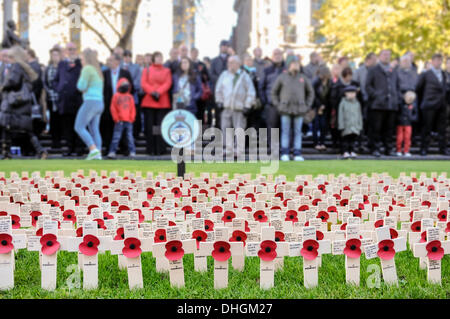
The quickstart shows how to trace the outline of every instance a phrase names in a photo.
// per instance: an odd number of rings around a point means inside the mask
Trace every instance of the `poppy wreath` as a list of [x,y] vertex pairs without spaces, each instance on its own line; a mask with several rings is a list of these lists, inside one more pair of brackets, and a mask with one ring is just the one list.
[[276,251],[277,245],[275,241],[270,240],[266,240],[262,242],[261,241],[260,248],[261,248],[258,252],[258,257],[262,260],[267,261],[271,261],[275,259],[277,255]]
[[182,259],[184,255],[184,251],[182,247],[182,242],[178,240],[172,240],[174,241],[167,242],[165,245],[166,250],[165,255],[166,258],[171,261],[174,261]]
[[140,249],[141,243],[139,239],[131,237],[124,240],[124,247],[122,250],[123,255],[128,258],[136,258],[140,256],[142,252],[141,247]]
[[236,216],[234,212],[230,211],[226,211],[223,216],[222,219],[223,222],[231,222]]
[[303,242],[303,247],[300,252],[303,257],[308,260],[314,260],[318,255],[318,251],[319,245],[318,241],[314,240],[307,240]]
[[192,239],[195,239],[196,241],[197,249],[199,249],[200,243],[201,242],[205,242],[208,236],[207,235],[205,231],[199,230],[195,230],[192,235]]
[[297,211],[293,210],[289,210],[286,212],[286,216],[285,221],[299,222],[298,221],[298,216],[297,218],[298,214]]
[[12,227],[12,229],[20,229],[21,226],[20,221],[20,217],[17,215],[10,215],[11,219]]
[[266,216],[264,211],[262,210],[258,210],[253,214],[254,220],[260,222],[260,223],[269,221],[268,220],[268,217]]
[[427,255],[427,257],[431,260],[437,261],[442,259],[444,255],[444,250],[441,246],[441,242],[438,240],[434,240],[436,241],[432,241],[426,245]]
[[166,236],[166,230],[164,229],[158,229],[155,231],[154,238],[154,242],[157,243],[165,242],[167,241]]
[[43,235],[40,239],[40,242],[42,246],[41,251],[44,255],[48,255],[49,256],[54,254],[58,251],[60,247],[60,243],[57,240],[57,239],[56,235],[52,234],[45,234],[47,235]]
[[125,228],[121,227],[116,230],[116,234],[114,238],[114,240],[123,240],[125,239],[124,234],[124,229]]
[[232,237],[228,240],[231,242],[243,242],[245,247],[246,243],[247,235],[243,232],[239,230],[235,230],[234,232],[233,230]]
[[83,237],[83,242],[80,243],[79,248],[80,252],[84,255],[89,256],[93,256],[97,254],[98,252],[98,246],[100,243],[99,239],[95,236],[93,235],[87,235]]
[[221,262],[226,261],[231,257],[231,253],[230,249],[231,247],[229,243],[224,241],[218,241],[213,244],[213,248],[212,255],[213,259]]
[[391,240],[382,240],[382,241],[378,243],[378,249],[379,247],[377,254],[381,259],[385,260],[389,260],[393,259],[395,255],[394,242]]
[[0,234],[0,254],[4,254],[8,253],[14,249],[14,246],[12,242],[12,236],[8,234]]
[[358,239],[354,238],[346,241],[346,246],[344,249],[344,253],[347,257],[352,258],[358,258],[360,257],[362,252],[360,246],[361,248],[361,241]]

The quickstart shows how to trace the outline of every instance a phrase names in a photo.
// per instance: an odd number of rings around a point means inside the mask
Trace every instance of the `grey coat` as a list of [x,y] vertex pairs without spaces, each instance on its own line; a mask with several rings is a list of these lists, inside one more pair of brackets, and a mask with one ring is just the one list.
[[272,102],[277,108],[280,114],[284,115],[303,116],[311,109],[314,99],[315,93],[309,80],[303,73],[297,73],[293,74],[288,72],[283,72],[276,80],[271,92],[272,98]]
[[403,94],[407,92],[408,91],[415,91],[416,85],[417,84],[418,76],[417,72],[412,68],[408,69],[399,68],[396,70],[399,81],[399,85],[400,93]]
[[342,131],[342,136],[353,134],[359,135],[362,130],[363,126],[361,107],[357,99],[352,101],[345,98],[344,97],[339,105],[338,118],[338,130]]

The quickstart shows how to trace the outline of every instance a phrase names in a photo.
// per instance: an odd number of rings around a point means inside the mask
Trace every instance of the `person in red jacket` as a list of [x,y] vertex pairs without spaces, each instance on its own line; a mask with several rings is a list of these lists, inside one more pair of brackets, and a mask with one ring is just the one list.
[[129,151],[131,157],[136,157],[136,150],[133,135],[133,124],[135,120],[136,114],[135,104],[133,95],[131,95],[131,85],[126,78],[121,78],[117,84],[117,89],[112,100],[110,109],[112,118],[115,124],[113,134],[112,140],[107,158],[115,158],[118,145],[122,137],[122,133],[125,131]]
[[[166,144],[162,138],[160,126],[163,119],[170,109],[171,105],[169,95],[169,91],[172,84],[172,77],[170,69],[163,66],[163,55],[159,52],[155,52],[152,59],[153,64],[149,67],[143,70],[141,81],[141,87],[145,93],[141,106],[144,116],[145,133],[147,142],[147,153],[151,155],[161,155],[165,150]],[[155,137],[154,130],[156,126],[159,134]]]

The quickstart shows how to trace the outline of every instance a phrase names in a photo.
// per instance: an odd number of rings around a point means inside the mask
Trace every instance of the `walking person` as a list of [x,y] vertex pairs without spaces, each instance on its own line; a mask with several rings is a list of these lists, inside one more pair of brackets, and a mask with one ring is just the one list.
[[97,52],[91,49],[85,49],[82,54],[81,61],[83,68],[76,87],[83,93],[83,103],[77,114],[75,122],[75,130],[89,149],[89,153],[86,160],[101,160],[102,139],[99,128],[101,115],[104,109],[103,92],[104,78],[98,61]]
[[358,91],[357,87],[352,85],[345,88],[344,91],[345,97],[341,101],[339,105],[338,118],[338,128],[341,134],[342,138],[343,159],[353,158],[357,158],[356,149],[356,141],[363,128],[363,123],[361,106],[356,96]]

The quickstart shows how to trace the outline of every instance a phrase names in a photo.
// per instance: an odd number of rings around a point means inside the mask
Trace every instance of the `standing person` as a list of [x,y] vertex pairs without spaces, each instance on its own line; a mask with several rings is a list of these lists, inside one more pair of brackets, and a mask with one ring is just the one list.
[[[159,52],[155,52],[153,55],[153,64],[144,70],[141,79],[141,86],[145,94],[141,107],[144,113],[144,126],[147,143],[146,151],[150,155],[160,155],[164,153],[166,146],[161,134],[161,122],[171,107],[169,95],[169,91],[172,85],[172,78],[170,70],[162,65],[163,61],[163,55]],[[154,133],[158,131],[158,135]]]
[[81,61],[83,68],[77,84],[77,89],[83,93],[83,103],[78,111],[75,122],[75,130],[89,149],[89,153],[86,160],[101,160],[102,138],[99,128],[101,115],[104,109],[103,94],[104,79],[97,56],[97,52],[91,49],[85,49],[82,54]]
[[130,72],[131,77],[133,81],[133,85],[134,91],[133,95],[135,102],[136,118],[137,120],[133,127],[134,132],[132,133],[137,137],[142,130],[142,115],[139,98],[138,94],[141,90],[140,83],[142,73],[141,68],[139,65],[132,62],[132,52],[129,50],[125,50],[122,64],[121,68]]
[[227,65],[229,56],[228,51],[230,47],[230,43],[226,40],[222,40],[220,44],[220,52],[219,56],[218,56],[211,61],[210,75],[211,79],[212,89],[215,93],[215,89],[216,83],[223,72],[227,70]]
[[331,73],[329,68],[325,66],[321,66],[318,70],[317,77],[314,81],[312,85],[315,93],[315,97],[313,106],[316,110],[316,116],[313,122],[313,139],[316,150],[321,151],[326,151],[325,140],[327,132],[327,124],[329,121],[330,108],[331,88],[332,88]]
[[108,154],[107,153],[110,147],[111,142],[114,128],[114,122],[111,115],[110,110],[111,102],[114,94],[116,93],[118,81],[123,78],[126,78],[131,85],[131,94],[134,94],[133,80],[131,75],[129,71],[124,69],[120,67],[121,63],[120,55],[113,53],[110,58],[109,63],[109,68],[103,72],[104,85],[103,88],[103,99],[105,107],[102,115],[101,116],[101,134],[103,142],[103,145],[105,149],[104,154]]
[[146,53],[144,57],[144,63],[143,67],[146,68],[150,67],[152,64],[153,56],[154,55],[150,53]]
[[431,132],[435,124],[438,135],[440,154],[444,155],[448,155],[447,146],[446,130],[447,120],[447,96],[448,93],[446,73],[442,70],[443,56],[439,53],[433,55],[431,62],[431,68],[420,75],[417,83],[416,90],[422,122],[421,143],[421,155],[426,156],[428,152]]
[[[2,100],[0,108],[0,125],[2,128],[2,154],[4,159],[10,159],[11,133],[15,131],[25,131],[34,149],[41,159],[46,159],[48,154],[41,145],[37,137],[33,131],[31,114],[32,100],[31,94],[32,90],[32,83],[37,80],[38,76],[27,62],[27,52],[19,46],[15,46],[8,50],[8,58],[11,63],[3,83],[1,84]],[[24,101],[18,105],[16,97],[18,93],[23,91],[22,87],[27,87],[27,96],[21,95]]]
[[54,86],[58,95],[58,108],[61,119],[61,123],[63,130],[63,134],[68,148],[68,152],[63,154],[65,157],[70,156],[75,152],[79,157],[83,153],[81,141],[75,133],[74,129],[75,117],[82,102],[82,97],[77,88],[77,82],[80,76],[82,67],[80,59],[78,57],[76,44],[68,43],[66,47],[67,57],[59,63],[57,73],[54,82]]
[[244,62],[242,68],[242,70],[246,72],[250,77],[255,88],[256,97],[252,106],[248,113],[249,114],[245,114],[247,118],[247,127],[255,128],[258,135],[260,128],[264,127],[264,122],[262,118],[262,106],[261,101],[259,96],[259,92],[257,89],[259,86],[258,73],[257,69],[254,65],[254,60],[248,53],[244,57]]
[[414,103],[416,99],[416,93],[413,91],[407,91],[403,97],[404,101],[401,103],[398,117],[397,130],[397,139],[396,143],[397,153],[396,155],[399,157],[403,155],[406,157],[410,157],[411,155],[410,151],[412,131],[412,122],[417,119],[417,110],[416,103]]
[[[230,56],[228,63],[228,70],[223,72],[217,81],[215,95],[216,103],[219,108],[223,109],[221,117],[221,130],[225,133],[227,128],[246,130],[247,121],[245,115],[251,108],[254,102],[256,96],[256,92],[250,77],[246,72],[241,69],[241,59],[237,56]],[[226,157],[230,156],[233,152],[234,145],[234,141],[226,138],[226,134],[223,134],[226,147]],[[237,143],[237,152],[235,157],[239,154],[245,154],[245,145],[241,145],[241,143]]]
[[285,63],[283,59],[283,54],[282,50],[277,48],[273,51],[272,58],[272,65],[268,67],[264,70],[264,74],[259,84],[259,95],[262,104],[264,108],[262,117],[265,119],[266,128],[268,129],[267,136],[268,142],[267,140],[268,149],[271,150],[271,129],[279,128],[279,115],[276,107],[272,101],[272,89],[275,82],[279,75],[284,71],[285,67]]
[[190,52],[191,52],[191,59],[194,66],[195,71],[199,74],[201,80],[202,90],[202,95],[197,104],[197,110],[196,118],[202,120],[203,124],[207,126],[211,125],[211,115],[212,99],[213,93],[211,89],[210,78],[209,72],[207,67],[205,63],[199,60],[199,52],[197,48],[192,48]]
[[33,91],[35,95],[37,101],[40,101],[42,93],[43,87],[43,80],[42,82],[43,74],[42,69],[38,60],[36,56],[35,51],[31,49],[27,49],[28,62],[34,71],[38,74],[38,78],[37,80],[33,82]]
[[169,55],[169,60],[165,62],[163,66],[170,69],[171,73],[174,74],[178,71],[179,65],[179,49],[175,47],[174,47],[170,50]]
[[61,148],[60,140],[61,138],[63,129],[61,121],[61,117],[58,110],[58,93],[56,89],[54,81],[58,70],[58,66],[60,62],[62,57],[61,52],[58,48],[54,48],[50,50],[50,61],[47,67],[44,72],[44,76],[43,81],[46,92],[46,99],[47,107],[50,112],[50,132],[52,140],[52,148],[57,149]]
[[180,68],[178,72],[173,76],[173,100],[175,105],[179,108],[185,109],[189,111],[195,115],[198,111],[197,104],[202,95],[202,87],[200,77],[194,68],[192,61],[186,57],[182,57],[180,63]]
[[267,61],[263,59],[263,52],[261,48],[258,47],[253,50],[254,59],[253,60],[253,64],[256,69],[257,81],[260,82],[264,75],[264,71],[267,66]]
[[358,89],[357,87],[350,85],[345,88],[344,91],[345,97],[340,101],[339,107],[338,128],[342,136],[343,152],[343,158],[345,159],[357,157],[355,143],[363,127],[363,121],[362,117],[361,106],[356,97]]
[[393,154],[392,137],[394,130],[396,117],[400,100],[399,95],[399,83],[397,74],[390,66],[391,50],[382,50],[379,55],[379,63],[368,71],[366,83],[366,91],[369,98],[371,123],[372,127],[371,132],[372,155],[376,157],[380,157],[381,140],[385,148],[385,155],[389,156]]
[[317,71],[318,71],[322,61],[320,54],[316,52],[312,52],[310,55],[310,63],[306,66],[304,68],[304,72],[308,79],[312,82],[314,81],[317,75]]
[[117,84],[117,89],[112,101],[110,110],[114,123],[115,123],[113,136],[108,155],[107,157],[113,159],[116,157],[116,152],[123,133],[125,131],[130,157],[134,158],[136,155],[136,150],[133,135],[133,124],[135,120],[136,114],[134,99],[134,97],[130,94],[132,86],[126,78],[121,78]]
[[294,161],[304,161],[302,155],[302,128],[304,115],[311,109],[314,99],[314,91],[308,79],[304,74],[300,72],[300,62],[297,56],[291,56],[287,61],[287,72],[282,73],[275,82],[272,89],[272,102],[277,108],[281,116],[281,161],[290,161],[291,124],[293,121],[294,135]]

